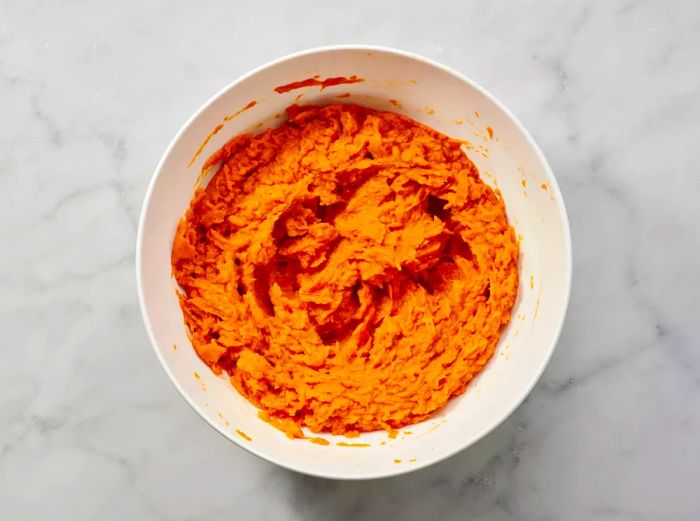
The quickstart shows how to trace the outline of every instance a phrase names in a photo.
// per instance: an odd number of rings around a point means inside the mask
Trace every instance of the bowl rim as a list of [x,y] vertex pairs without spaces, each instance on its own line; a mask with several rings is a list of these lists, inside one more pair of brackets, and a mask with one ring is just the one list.
[[[420,470],[445,460],[475,444],[501,425],[524,401],[542,375],[551,358],[560,338],[566,318],[570,300],[572,281],[572,246],[570,224],[563,198],[555,176],[546,158],[530,133],[513,113],[493,95],[479,84],[453,68],[412,52],[402,50],[387,46],[359,44],[341,44],[315,47],[288,54],[258,66],[229,83],[218,91],[196,110],[181,127],[163,153],[152,175],[145,195],[140,214],[136,241],[135,264],[139,305],[143,321],[153,350],[171,382],[185,400],[208,425],[225,438],[244,450],[264,460],[289,470],[311,476],[330,479],[357,481],[393,477]],[[190,125],[211,105],[227,92],[254,75],[283,63],[305,56],[332,51],[344,51],[348,50],[391,54],[422,62],[449,74],[472,87],[500,109],[512,122],[525,139],[543,166],[545,173],[551,180],[550,187],[554,194],[564,234],[565,287],[564,304],[561,309],[555,334],[542,362],[523,389],[521,395],[501,417],[486,426],[476,435],[457,444],[443,452],[410,466],[396,466],[395,471],[372,472],[368,471],[350,476],[322,472],[287,463],[267,454],[253,446],[245,445],[210,420],[205,413],[190,397],[176,379],[165,361],[155,337],[144,296],[142,267],[143,261],[143,239],[146,216],[157,181],[161,174],[165,161]]]

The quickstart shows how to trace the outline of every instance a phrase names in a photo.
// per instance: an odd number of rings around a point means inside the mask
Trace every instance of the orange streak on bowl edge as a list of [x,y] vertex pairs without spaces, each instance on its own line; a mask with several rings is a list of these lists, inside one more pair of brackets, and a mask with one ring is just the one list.
[[215,135],[223,128],[223,124],[218,124],[207,136],[195,153],[188,165],[190,168],[200,154],[204,148],[212,138]]
[[252,441],[252,438],[242,431],[238,429],[236,429],[236,433],[242,438],[248,441]]
[[323,438],[317,437],[313,437],[311,438],[307,438],[310,442],[315,444],[322,445],[329,445],[330,443],[329,441]]
[[234,118],[243,112],[251,108],[257,104],[257,100],[251,100],[253,101],[249,102],[246,106],[232,114],[228,115],[224,117],[224,122],[227,122]]
[[[207,136],[195,153],[188,165],[190,168],[192,165],[212,138],[223,128],[224,124],[218,124]],[[225,116],[223,122],[225,123],[229,121],[237,116],[243,112],[251,108],[257,104],[257,100],[252,100],[244,107],[232,114]]]
[[347,77],[331,77],[324,80],[319,79],[318,74],[317,76],[275,87],[274,90],[280,94],[301,88],[312,86],[320,86],[322,90],[328,87],[344,84],[349,84],[363,82],[364,80],[354,75]]

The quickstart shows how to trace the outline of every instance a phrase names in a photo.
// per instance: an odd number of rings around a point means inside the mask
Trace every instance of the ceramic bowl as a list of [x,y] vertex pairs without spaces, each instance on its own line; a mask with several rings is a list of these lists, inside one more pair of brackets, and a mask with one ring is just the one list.
[[[413,54],[385,48],[361,46],[340,46],[314,49],[284,57],[246,74],[215,95],[185,123],[161,158],[149,186],[140,221],[136,258],[139,298],[146,327],[157,356],[176,388],[205,421],[234,443],[271,462],[306,474],[331,478],[358,479],[392,476],[430,465],[468,447],[497,426],[521,403],[542,373],[554,349],[564,320],[570,291],[572,261],[569,226],[561,194],[547,161],[529,133],[497,99],[471,80],[449,68]],[[176,294],[176,284],[171,275],[171,248],[177,224],[189,205],[204,161],[227,141],[242,132],[259,132],[284,120],[284,109],[295,102],[303,104],[355,103],[403,114],[446,134],[470,142],[468,153],[486,182],[498,188],[506,203],[508,217],[521,241],[519,294],[509,326],[504,330],[493,359],[461,396],[454,398],[430,420],[401,429],[398,436],[391,440],[385,432],[366,433],[355,439],[326,435],[328,446],[289,438],[259,418],[257,409],[241,396],[226,379],[215,375],[197,356],[190,344]],[[364,81],[328,86],[312,85],[280,93],[275,88],[295,81],[355,76]],[[343,446],[341,442],[363,446]]]

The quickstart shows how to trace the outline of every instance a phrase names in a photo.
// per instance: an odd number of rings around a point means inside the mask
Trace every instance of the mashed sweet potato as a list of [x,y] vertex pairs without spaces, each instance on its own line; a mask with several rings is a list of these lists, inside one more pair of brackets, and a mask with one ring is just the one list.
[[477,169],[460,148],[460,143],[408,118],[355,105],[330,105],[322,107],[289,107],[289,122],[260,134],[237,136],[209,159],[206,166],[221,167],[204,190],[199,190],[179,225],[172,250],[172,270],[181,289],[180,302],[196,353],[217,373],[226,371],[236,389],[263,411],[260,415],[292,436],[300,436],[303,425],[315,432],[355,435],[362,431],[391,430],[425,419],[461,392],[492,356],[503,326],[508,323],[518,288],[518,244],[507,220],[503,200],[480,179]]

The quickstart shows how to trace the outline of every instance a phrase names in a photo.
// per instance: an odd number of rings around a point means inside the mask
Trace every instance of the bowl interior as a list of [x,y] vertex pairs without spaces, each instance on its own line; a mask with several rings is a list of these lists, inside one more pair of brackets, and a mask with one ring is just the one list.
[[[327,48],[295,55],[256,70],[219,93],[183,127],[158,166],[144,206],[137,250],[137,267],[142,308],[151,339],[159,357],[174,384],[199,414],[221,433],[248,450],[280,465],[312,475],[342,478],[366,478],[398,474],[436,462],[473,443],[501,422],[523,399],[541,373],[555,345],[565,314],[569,291],[571,262],[568,223],[557,184],[541,153],[526,132],[501,105],[477,86],[451,71],[424,59],[385,48]],[[177,222],[189,205],[202,163],[229,139],[242,132],[258,132],[283,121],[285,107],[293,104],[356,103],[403,114],[465,142],[466,153],[477,165],[485,181],[499,189],[506,202],[509,219],[521,239],[520,289],[510,325],[503,333],[495,355],[481,375],[470,384],[465,394],[456,398],[430,420],[402,429],[394,440],[382,432],[362,434],[357,440],[323,435],[331,444],[321,445],[302,440],[292,440],[257,417],[257,410],[234,390],[228,381],[213,374],[197,357],[188,340],[171,275],[170,251]],[[311,86],[277,94],[275,87],[316,76],[321,78],[358,76],[363,82],[326,87]],[[196,152],[209,138],[199,155],[191,162]],[[341,446],[340,442],[367,446]]]

